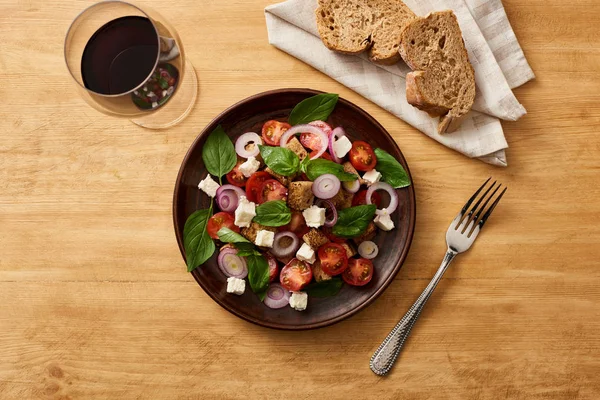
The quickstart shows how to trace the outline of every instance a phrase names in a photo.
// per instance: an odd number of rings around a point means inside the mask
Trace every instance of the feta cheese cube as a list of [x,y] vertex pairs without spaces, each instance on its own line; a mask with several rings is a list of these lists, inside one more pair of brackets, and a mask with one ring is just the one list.
[[235,211],[235,217],[234,224],[239,227],[249,227],[253,219],[256,215],[256,204],[253,202],[249,202],[245,196],[240,196],[238,207]]
[[206,178],[199,183],[198,188],[205,192],[208,196],[213,197],[217,196],[216,195],[216,191],[221,186],[211,178],[213,177],[209,174]]
[[369,186],[375,183],[380,181],[382,176],[381,173],[374,169],[372,169],[364,174],[362,178],[366,181]]
[[314,251],[308,244],[304,243],[303,243],[299,250],[297,251],[296,256],[299,260],[304,261],[310,264],[313,264],[316,260],[315,252]]
[[290,295],[289,303],[292,308],[296,310],[301,311],[305,310],[307,306],[308,295],[304,292],[293,292],[291,296]]
[[232,293],[238,295],[242,295],[245,291],[245,280],[234,277],[229,277],[227,280],[227,293]]
[[152,108],[154,108],[158,107],[158,103],[156,102],[152,102]]
[[349,151],[350,151],[352,147],[352,143],[350,141],[346,136],[342,136],[337,140],[333,143],[333,150],[336,156],[340,158],[346,156]]
[[306,223],[308,227],[318,228],[324,224],[326,219],[326,208],[321,208],[313,204],[312,206],[303,211],[302,213],[305,219]]
[[388,213],[386,209],[385,208],[381,210],[383,213],[376,216],[374,220],[375,225],[381,229],[385,231],[389,231],[393,229],[395,226]]
[[274,242],[274,232],[269,231],[265,230],[259,230],[256,237],[255,242],[256,246],[268,247],[272,247]]
[[260,162],[254,157],[249,157],[245,162],[240,165],[239,169],[245,177],[249,177],[258,170],[260,166]]

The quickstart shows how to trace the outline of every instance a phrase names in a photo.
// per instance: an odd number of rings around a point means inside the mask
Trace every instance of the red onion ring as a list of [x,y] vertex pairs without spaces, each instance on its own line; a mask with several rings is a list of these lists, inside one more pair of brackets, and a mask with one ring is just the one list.
[[302,125],[297,125],[287,130],[282,136],[280,140],[280,146],[285,148],[290,138],[294,135],[302,133],[309,133],[317,135],[321,140],[322,145],[320,150],[313,155],[310,159],[313,160],[319,158],[328,149],[328,145],[329,141],[326,133],[321,129],[312,125],[304,124]]
[[364,241],[359,245],[358,250],[360,256],[366,259],[373,259],[378,255],[379,249],[377,245],[374,242],[370,241]]
[[[371,185],[367,191],[366,196],[366,200],[367,204],[372,204],[371,198],[373,193],[378,190],[385,190],[390,196],[390,202],[386,209],[387,214],[391,214],[395,211],[398,205],[398,196],[396,192],[392,186],[384,182],[378,182]],[[379,216],[385,214],[383,211],[378,209],[376,212]]]
[[332,213],[332,217],[330,220],[326,220],[324,224],[324,226],[329,227],[333,227],[336,223],[338,218],[337,211],[334,204],[329,200],[318,200],[315,204],[319,207],[324,204],[328,206],[331,209]]
[[328,143],[329,152],[334,162],[338,163],[338,164],[342,162],[342,161],[335,153],[333,146],[336,140],[341,137],[347,135],[342,127],[336,127],[333,131],[329,138],[329,145]]
[[220,269],[226,277],[235,277],[241,279],[245,278],[248,274],[247,264],[244,258],[237,256],[237,249],[233,248],[226,248],[221,250],[218,256],[217,262]]
[[268,287],[264,301],[264,304],[270,308],[277,309],[282,308],[289,304],[290,292],[277,283],[273,283]]
[[[236,140],[235,147],[236,152],[240,157],[244,158],[255,157],[259,154],[259,150],[258,145],[262,145],[262,139],[257,133],[253,132],[248,132],[243,134]],[[246,150],[246,146],[254,142],[254,149],[250,151]]]
[[335,175],[331,174],[323,174],[316,178],[313,183],[312,188],[313,193],[317,198],[324,199],[330,199],[334,197],[339,191],[341,186],[341,182]]
[[230,212],[234,212],[239,204],[239,200],[240,196],[246,196],[244,190],[236,186],[230,184],[226,184],[219,187],[216,192],[216,200],[219,207],[221,211]]
[[360,184],[359,180],[357,178],[357,180],[349,182],[349,181],[342,182],[342,187],[343,185],[344,189],[350,193],[357,193],[359,190],[361,185]]
[[[294,233],[290,231],[284,231],[276,234],[275,233],[273,245],[271,252],[275,257],[282,258],[288,257],[296,252],[300,246],[300,241],[298,237]],[[280,240],[285,237],[289,237],[293,242],[287,247],[283,247],[279,244]]]

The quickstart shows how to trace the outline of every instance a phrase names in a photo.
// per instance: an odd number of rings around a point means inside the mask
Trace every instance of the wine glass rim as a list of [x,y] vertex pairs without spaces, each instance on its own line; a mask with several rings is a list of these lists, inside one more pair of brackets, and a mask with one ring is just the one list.
[[[67,31],[64,42],[63,56],[68,70],[74,81],[85,90],[96,95],[109,98],[118,97],[132,93],[142,87],[150,78],[156,69],[159,62],[160,54],[160,36],[157,28],[153,20],[147,12],[138,6],[129,2],[120,0],[103,0],[87,7],[78,13],[76,17],[72,21]],[[151,23],[156,34],[158,49],[153,67],[148,76],[138,85],[128,91],[117,94],[105,94],[97,92],[88,88],[77,79],[67,61],[67,41],[76,21],[85,13],[93,8],[108,3],[118,3],[130,6],[141,12]]]

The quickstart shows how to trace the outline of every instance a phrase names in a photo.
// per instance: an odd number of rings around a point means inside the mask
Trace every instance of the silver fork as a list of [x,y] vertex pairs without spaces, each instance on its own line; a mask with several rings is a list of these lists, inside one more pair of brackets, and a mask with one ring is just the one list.
[[386,375],[392,367],[398,357],[402,347],[426,303],[441,279],[443,275],[457,254],[467,251],[476,239],[480,231],[506,191],[506,186],[488,208],[489,203],[503,185],[494,181],[478,199],[478,197],[491,179],[490,177],[475,193],[467,202],[452,222],[446,233],[446,240],[448,248],[442,263],[431,281],[413,305],[385,339],[373,355],[370,361],[370,368],[376,375]]

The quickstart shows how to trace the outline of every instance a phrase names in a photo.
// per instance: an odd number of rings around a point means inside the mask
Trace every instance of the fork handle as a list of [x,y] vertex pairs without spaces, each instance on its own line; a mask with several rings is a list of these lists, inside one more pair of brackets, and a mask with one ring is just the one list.
[[373,355],[370,361],[370,367],[373,372],[378,375],[386,375],[392,367],[398,357],[402,347],[406,340],[412,328],[416,322],[424,306],[452,261],[458,253],[449,247],[443,260],[435,275],[416,301],[388,335]]

